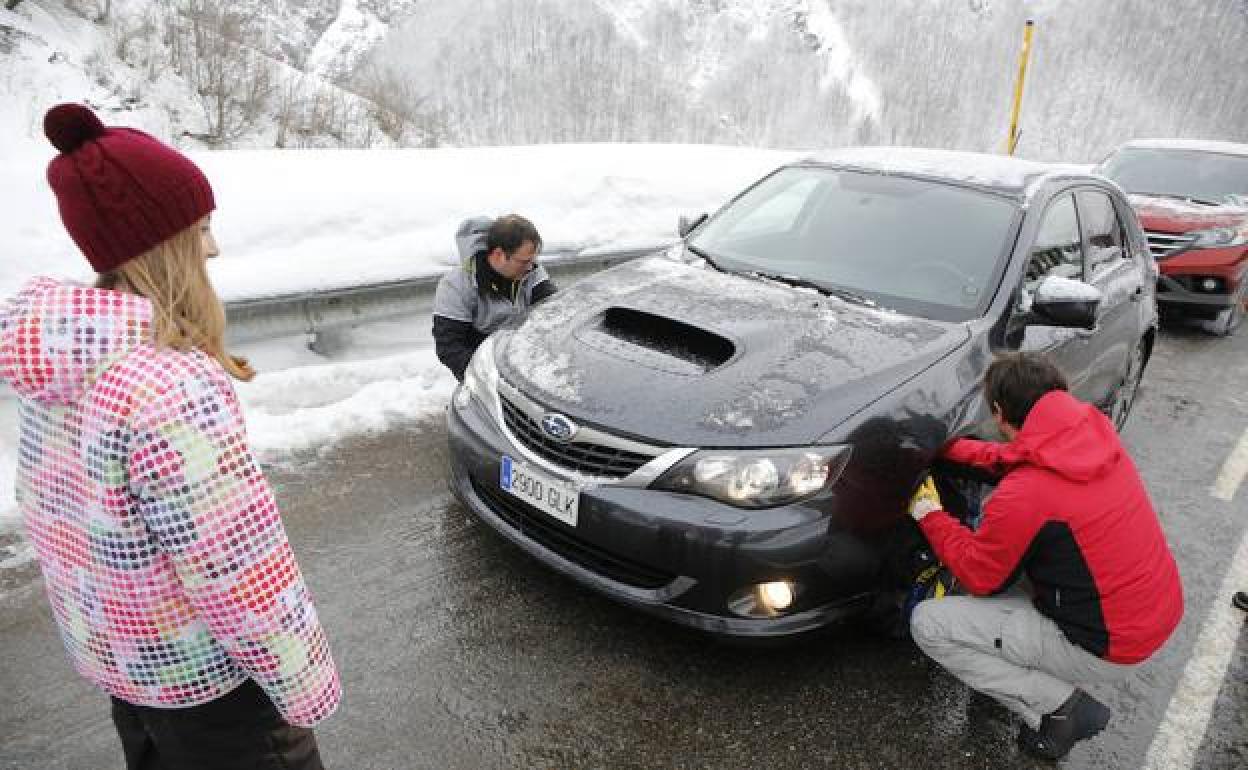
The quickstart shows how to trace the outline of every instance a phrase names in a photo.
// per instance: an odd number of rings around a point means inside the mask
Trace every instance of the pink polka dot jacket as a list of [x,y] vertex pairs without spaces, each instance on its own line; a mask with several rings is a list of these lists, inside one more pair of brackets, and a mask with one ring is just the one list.
[[216,361],[203,353],[156,348],[152,342],[151,305],[144,297],[35,279],[0,307],[0,375],[19,395],[20,442],[17,481],[18,505],[41,566],[52,611],[72,661],[80,673],[113,696],[140,706],[179,707],[204,703],[224,695],[250,677],[261,685],[290,724],[310,727],[334,712],[340,697],[340,683],[324,633],[280,519],[274,496],[248,447],[241,410],[228,376]]

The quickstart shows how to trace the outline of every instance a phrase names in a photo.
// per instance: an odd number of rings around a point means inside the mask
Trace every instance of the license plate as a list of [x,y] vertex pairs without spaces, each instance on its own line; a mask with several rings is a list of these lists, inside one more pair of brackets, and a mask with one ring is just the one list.
[[579,491],[574,484],[556,478],[532,466],[514,461],[511,457],[502,456],[500,468],[500,485],[503,490],[558,520],[573,527],[577,525],[579,498]]

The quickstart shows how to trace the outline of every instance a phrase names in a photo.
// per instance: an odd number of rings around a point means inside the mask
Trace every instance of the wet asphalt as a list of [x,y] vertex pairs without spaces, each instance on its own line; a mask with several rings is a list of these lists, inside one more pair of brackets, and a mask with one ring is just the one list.
[[[624,609],[548,571],[480,524],[451,497],[445,486],[446,434],[439,417],[381,435],[359,438],[269,467],[294,545],[333,645],[347,694],[339,712],[317,730],[324,759],[330,768],[1051,768],[1020,755],[1014,745],[1017,719],[990,700],[971,692],[923,657],[910,643],[880,638],[853,622],[783,647],[734,647]],[[1248,490],[1226,504],[1209,495],[1218,471],[1248,424],[1248,328],[1229,340],[1180,329],[1166,331],[1154,356],[1125,438],[1154,496],[1186,585],[1187,617],[1164,651],[1119,687],[1092,689],[1115,713],[1106,733],[1077,747],[1060,766],[1070,768],[1139,768],[1212,602],[1230,601],[1218,591],[1230,559],[1248,525]],[[72,672],[54,629],[35,568],[0,571],[0,768],[122,768],[104,697]],[[1248,768],[1248,638],[1242,634],[1195,766],[1204,770]]]

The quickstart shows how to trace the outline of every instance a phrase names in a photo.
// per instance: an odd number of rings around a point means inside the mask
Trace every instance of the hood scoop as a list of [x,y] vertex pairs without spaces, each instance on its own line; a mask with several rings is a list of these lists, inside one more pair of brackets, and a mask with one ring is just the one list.
[[718,334],[678,320],[626,307],[611,307],[593,318],[574,335],[580,342],[603,353],[665,373],[684,376],[704,375],[718,368],[733,358],[737,350],[732,341]]

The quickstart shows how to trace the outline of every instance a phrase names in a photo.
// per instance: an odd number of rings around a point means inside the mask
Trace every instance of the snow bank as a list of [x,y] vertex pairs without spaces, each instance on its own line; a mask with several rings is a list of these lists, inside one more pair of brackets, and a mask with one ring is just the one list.
[[[454,259],[453,231],[461,219],[476,214],[522,213],[535,221],[548,248],[592,246],[614,240],[673,238],[677,214],[712,210],[776,165],[796,157],[793,153],[711,146],[651,145],[554,145],[525,147],[421,150],[282,150],[191,153],[214,184],[218,205],[213,224],[224,255],[210,265],[221,296],[233,299],[340,286],[440,272]],[[0,149],[7,173],[0,178],[0,296],[10,294],[32,275],[48,273],[88,278],[87,268],[63,230],[43,175],[50,148],[29,146],[15,157]]]
[[250,442],[262,462],[276,462],[296,451],[331,448],[344,437],[383,432],[393,427],[443,411],[456,384],[452,375],[437,360],[433,352],[428,350],[372,361],[301,368],[260,375],[252,382],[237,386],[246,414]]

